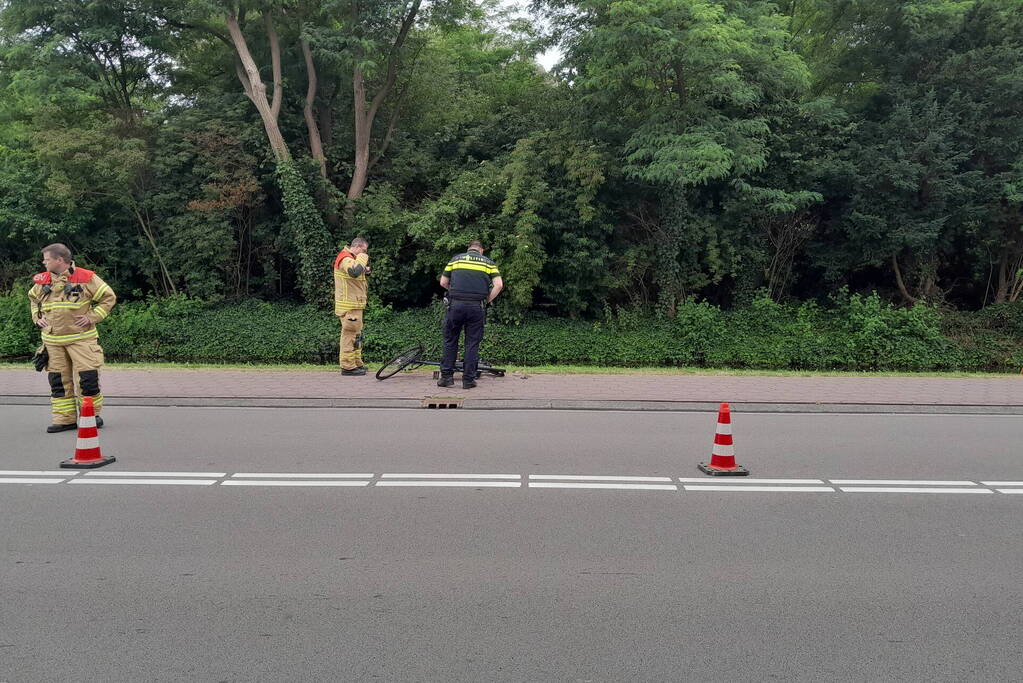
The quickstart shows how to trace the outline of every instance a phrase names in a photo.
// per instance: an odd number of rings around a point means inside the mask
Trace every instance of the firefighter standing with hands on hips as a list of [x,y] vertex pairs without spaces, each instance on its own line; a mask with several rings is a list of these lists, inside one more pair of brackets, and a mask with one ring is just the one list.
[[47,269],[33,278],[34,283],[28,294],[33,321],[42,331],[43,348],[37,354],[37,370],[47,369],[51,393],[52,424],[45,431],[52,433],[74,429],[77,425],[77,410],[81,397],[93,397],[97,427],[103,427],[101,412],[103,399],[99,383],[99,370],[104,360],[103,351],[99,345],[96,325],[109,315],[117,299],[113,290],[94,272],[74,265],[70,251],[65,245],[57,243],[44,247],[42,264]]
[[371,271],[368,262],[368,241],[361,237],[357,237],[336,256],[333,267],[335,287],[335,313],[339,318],[341,326],[340,349],[339,359],[341,368],[341,374],[345,376],[361,376],[367,373],[362,357],[362,346],[363,314],[367,300],[368,284],[366,277]]
[[445,387],[453,385],[454,366],[461,334],[464,328],[465,344],[462,383],[463,390],[474,388],[479,358],[479,347],[483,337],[486,306],[496,298],[503,288],[503,280],[495,262],[484,255],[482,243],[475,240],[469,244],[466,252],[455,255],[446,266],[440,278],[440,285],[448,291],[446,298],[446,311],[443,330],[444,346],[438,386]]

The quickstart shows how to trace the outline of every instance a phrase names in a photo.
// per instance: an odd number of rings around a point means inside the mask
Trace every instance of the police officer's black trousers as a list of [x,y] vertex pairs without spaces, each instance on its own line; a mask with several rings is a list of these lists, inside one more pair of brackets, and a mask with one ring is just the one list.
[[451,301],[444,320],[444,349],[441,364],[441,376],[452,377],[461,333],[464,328],[465,343],[463,373],[463,381],[475,380],[479,358],[479,347],[483,337],[485,314],[482,303],[467,301]]

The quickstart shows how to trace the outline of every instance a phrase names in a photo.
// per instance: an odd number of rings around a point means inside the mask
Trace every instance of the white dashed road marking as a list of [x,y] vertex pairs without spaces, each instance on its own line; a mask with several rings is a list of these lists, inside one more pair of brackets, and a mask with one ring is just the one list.
[[321,480],[273,479],[243,480],[236,479],[229,479],[222,482],[223,486],[265,486],[312,487],[364,487],[369,485],[370,481],[348,480],[333,480],[335,481]]
[[107,476],[112,477],[151,477],[155,476],[168,477],[187,477],[218,478],[226,476],[226,473],[210,472],[138,472],[124,471],[104,470],[102,471],[88,471],[84,474],[93,477]]
[[773,478],[713,478],[623,475],[450,473],[364,473],[173,472],[46,470],[0,470],[0,484],[93,484],[264,487],[379,488],[434,487],[477,489],[490,488],[580,489],[637,491],[780,493],[971,494],[1023,494],[1023,481],[918,480]]
[[522,475],[516,474],[449,474],[427,473],[386,473],[381,475],[381,479],[485,479],[520,479]]
[[946,480],[932,481],[910,480],[852,480],[838,479],[829,481],[836,485],[856,485],[879,486],[972,486],[977,485],[972,481],[950,481]]
[[216,484],[216,480],[210,479],[187,479],[125,478],[121,479],[117,478],[81,478],[72,480],[68,483],[77,484],[90,484],[94,485],[107,484],[140,485],[201,485],[206,486]]
[[622,490],[659,490],[678,491],[677,487],[673,484],[650,484],[626,483],[572,482],[529,481],[528,487],[533,488],[574,489],[599,489]]
[[[740,477],[730,477],[728,480],[730,484],[824,484],[824,480],[814,479],[771,479]],[[709,481],[708,477],[700,478],[679,478],[679,481],[685,483],[705,483]]]
[[252,479],[256,478],[277,479],[343,479],[347,478],[358,479],[370,479],[375,475],[371,473],[252,473],[246,472],[232,474],[231,478],[248,478]]
[[834,488],[826,486],[762,486],[758,485],[748,486],[724,485],[685,485],[683,488],[688,492],[710,491],[721,492],[725,492],[729,491],[736,492],[835,492]]
[[465,487],[488,488],[517,488],[521,487],[520,481],[493,481],[441,480],[383,480],[376,483],[376,487]]
[[842,492],[853,493],[956,493],[974,493],[989,494],[994,492],[992,490],[983,488],[947,488],[907,487],[841,487]]
[[670,482],[673,480],[669,477],[631,476],[611,476],[599,475],[595,476],[577,475],[538,475],[532,474],[528,477],[531,481],[540,480],[588,481],[605,481],[628,482]]

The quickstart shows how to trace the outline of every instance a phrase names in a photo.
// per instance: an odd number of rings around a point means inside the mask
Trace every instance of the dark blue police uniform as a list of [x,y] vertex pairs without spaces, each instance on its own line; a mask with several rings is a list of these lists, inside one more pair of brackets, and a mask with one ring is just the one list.
[[492,279],[501,275],[494,261],[477,251],[471,250],[454,256],[444,269],[444,275],[449,278],[448,299],[449,303],[444,322],[444,349],[441,364],[441,378],[452,378],[461,333],[464,328],[465,343],[463,375],[463,385],[475,381],[479,359],[479,347],[483,336],[486,302],[490,291]]

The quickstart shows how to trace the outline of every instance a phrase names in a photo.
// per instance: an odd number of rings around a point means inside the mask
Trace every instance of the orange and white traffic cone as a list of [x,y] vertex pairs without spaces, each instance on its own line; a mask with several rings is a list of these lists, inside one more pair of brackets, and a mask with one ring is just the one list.
[[700,470],[707,474],[717,476],[745,476],[749,474],[748,470],[736,464],[735,459],[730,416],[730,407],[728,403],[720,403],[718,420],[711,460],[709,464],[701,462],[698,466]]
[[92,397],[84,397],[78,421],[78,433],[74,458],[60,462],[60,468],[86,469],[99,467],[116,461],[114,456],[103,457],[100,448],[95,414]]

